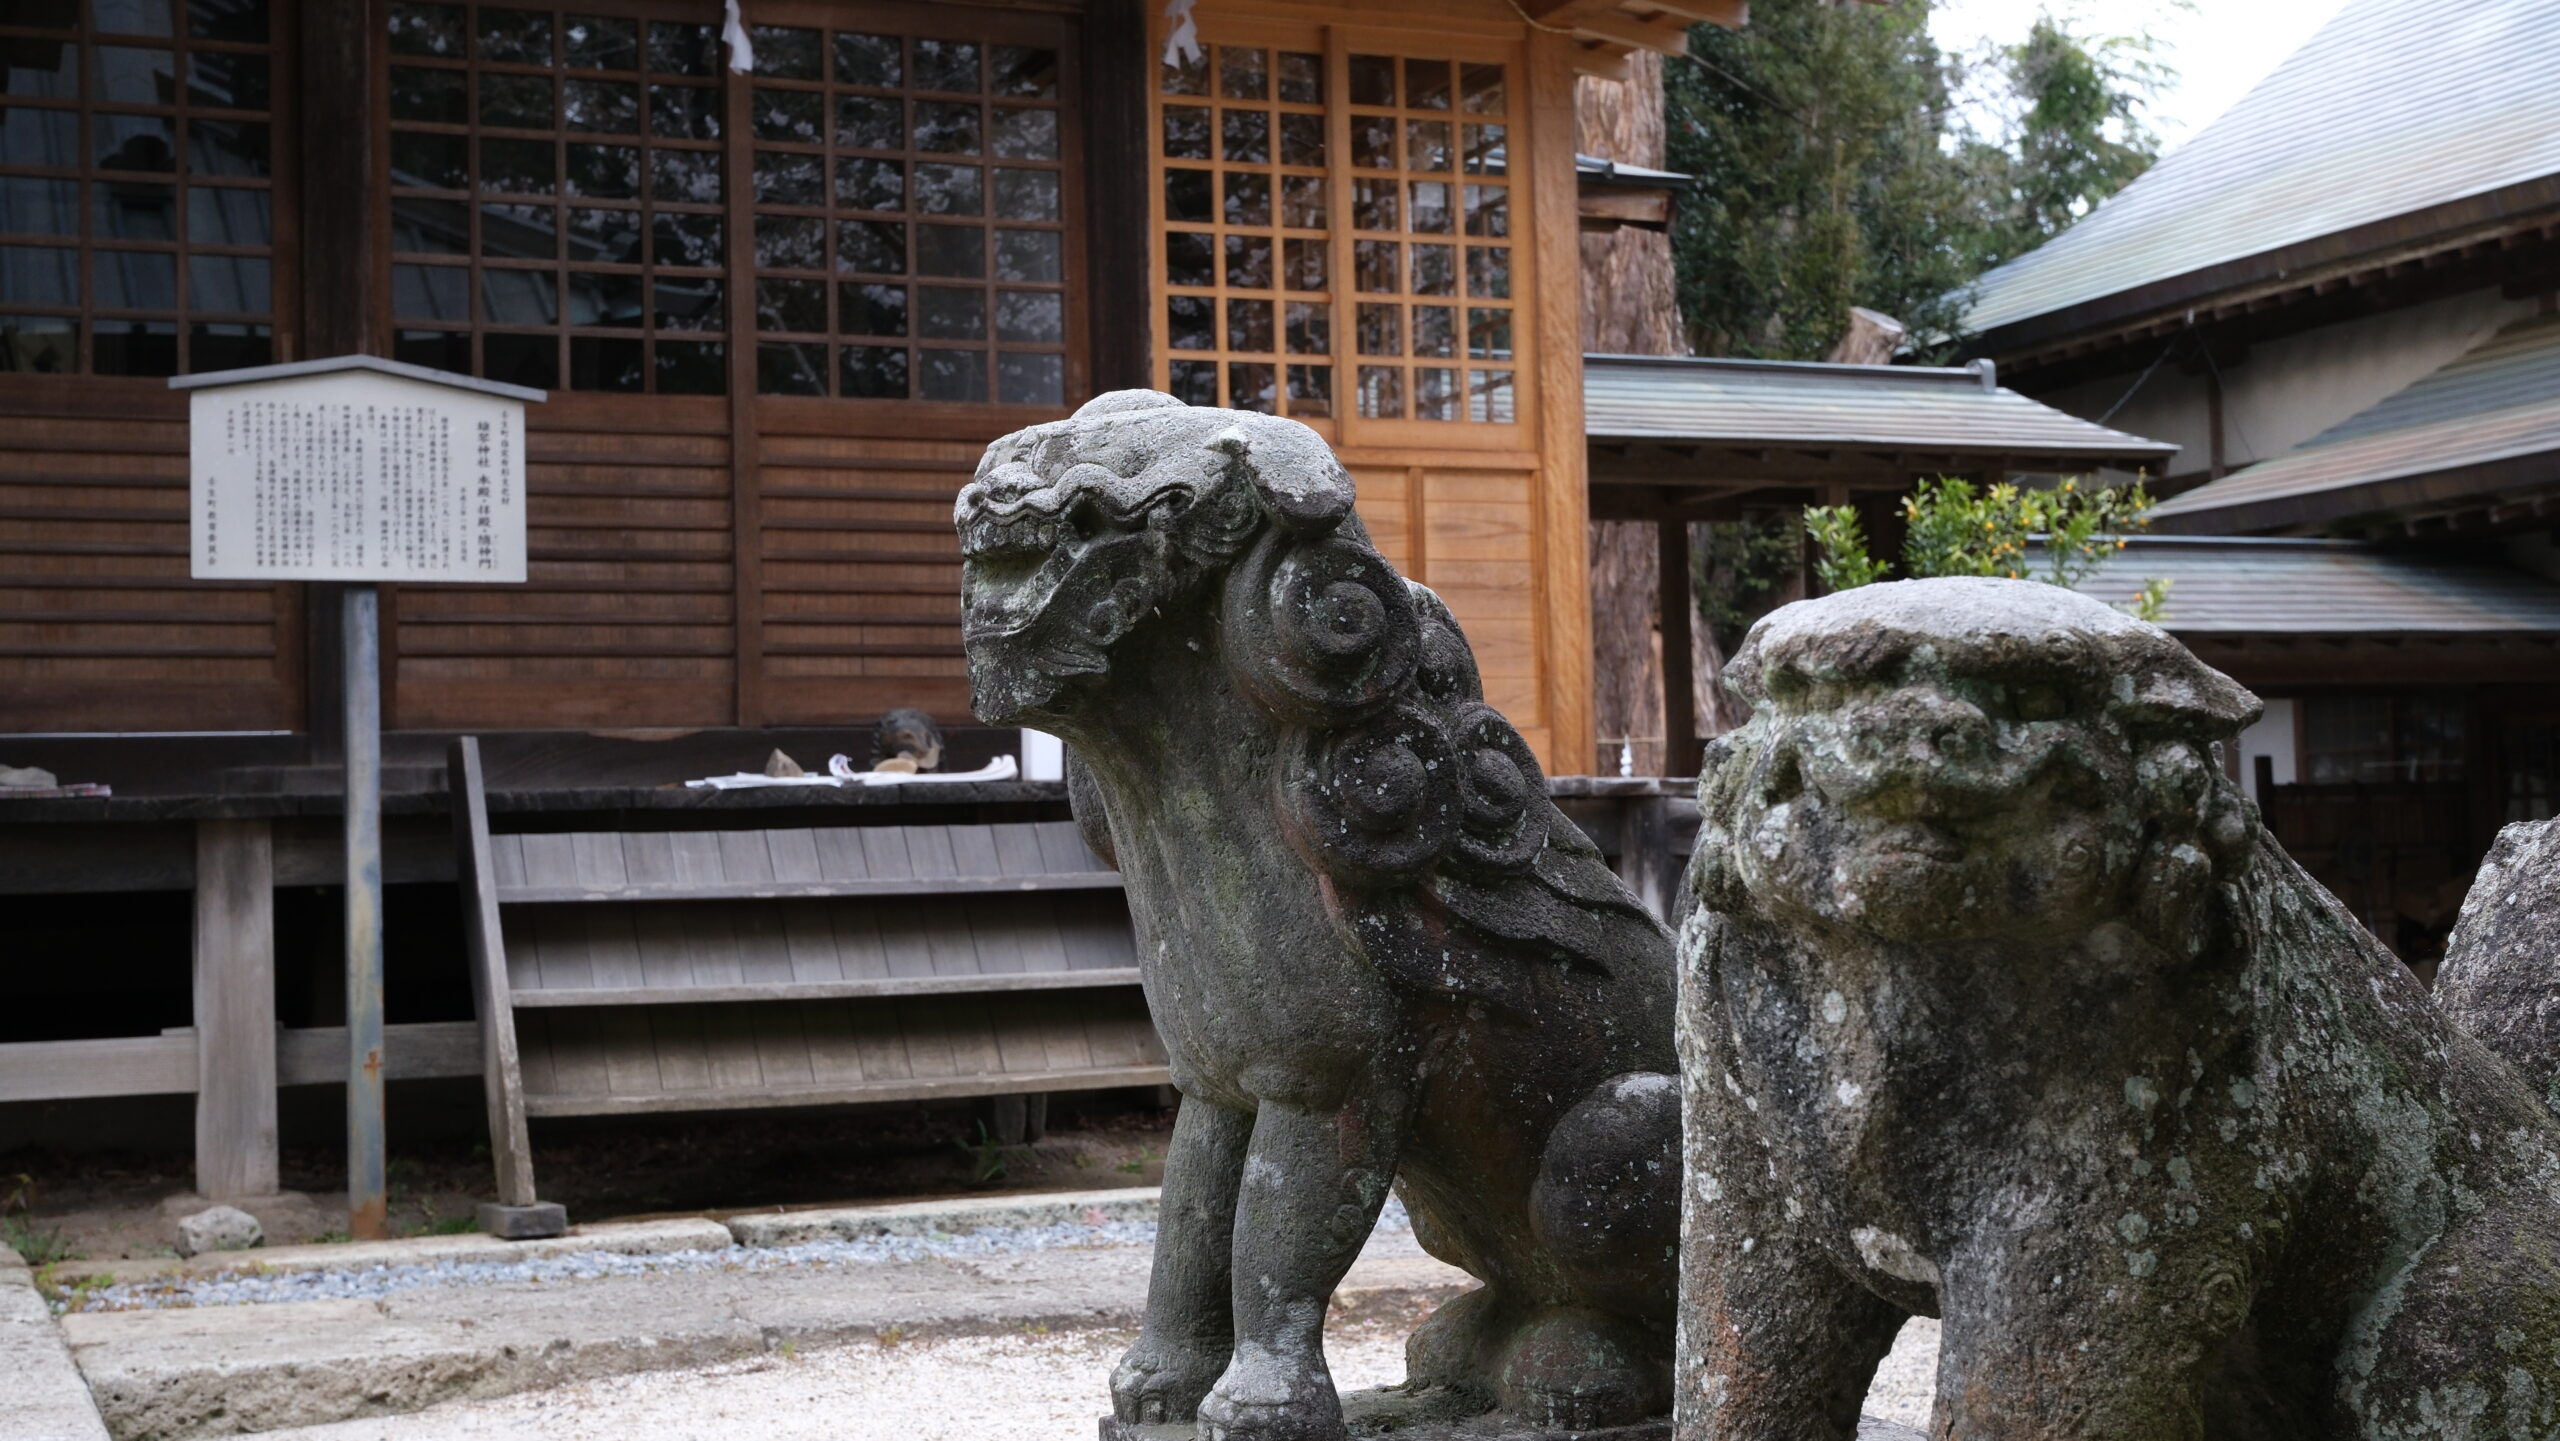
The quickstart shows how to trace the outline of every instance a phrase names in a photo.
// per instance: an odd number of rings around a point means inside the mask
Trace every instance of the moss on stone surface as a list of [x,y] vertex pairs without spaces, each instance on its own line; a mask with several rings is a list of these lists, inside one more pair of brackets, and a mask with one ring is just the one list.
[[2212,756],[2258,710],[2254,699],[2159,632],[2070,593],[2021,581],[1938,580],[1871,587],[1780,611],[1756,629],[1732,671],[1757,713],[1710,761],[1691,881],[1699,905],[1683,931],[1682,1045],[1689,1141],[1678,1431],[1684,1441],[1847,1437],[1836,1400],[1858,1388],[1904,1314],[1944,1318],[1937,1434],[1961,1438],[2550,1440],[2560,1417],[2560,1124],[2429,1002],[2412,977],[2276,846]]

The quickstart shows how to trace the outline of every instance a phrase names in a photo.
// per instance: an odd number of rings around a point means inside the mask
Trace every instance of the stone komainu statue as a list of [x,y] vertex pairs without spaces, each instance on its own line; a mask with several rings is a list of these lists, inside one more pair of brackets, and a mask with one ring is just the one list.
[[2512,824],[2501,831],[2468,891],[2436,980],[2435,998],[2454,1020],[2514,1067],[2555,1111],[2560,1111],[2560,819]]
[[1757,625],[1727,674],[1757,710],[1709,759],[1683,929],[1680,1034],[1689,1135],[1677,1434],[1684,1441],[1844,1441],[1873,1370],[1909,1314],[1944,1318],[1934,1435],[1971,1441],[2295,1441],[2548,1438],[2560,1432],[2560,1129],[2513,1074],[2439,1014],[2407,971],[2270,839],[2213,754],[2259,712],[2257,700],[2154,628],[2066,590],[2027,581],[1943,579],[1874,586],[1784,608]]
[[1344,1429],[1320,1344],[1325,1307],[1396,1183],[1424,1247],[1486,1283],[1440,1309],[1409,1344],[1410,1378],[1548,1423],[1590,1427],[1660,1414],[1668,1406],[1678,1201],[1670,939],[1547,798],[1539,765],[1514,729],[1484,702],[1469,645],[1434,594],[1395,575],[1353,516],[1353,484],[1319,436],[1298,423],[1123,391],[995,443],[956,506],[964,566],[964,631],[978,716],[1053,730],[1071,743],[1077,819],[1125,875],[1148,1001],[1184,1099],[1168,1156],[1159,1244],[1143,1330],[1111,1381],[1121,1421],[1199,1421],[1227,1438],[1324,1438]]

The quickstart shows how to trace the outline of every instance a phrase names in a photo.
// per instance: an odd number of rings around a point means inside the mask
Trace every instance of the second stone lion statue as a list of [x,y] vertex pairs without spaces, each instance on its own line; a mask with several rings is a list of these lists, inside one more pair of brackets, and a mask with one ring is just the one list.
[[1437,597],[1395,575],[1352,513],[1352,483],[1319,436],[1298,423],[1123,391],[995,443],[959,501],[966,641],[977,714],[989,723],[1038,725],[1071,742],[1077,819],[1126,879],[1147,998],[1184,1099],[1167,1159],[1160,1235],[1143,1330],[1111,1381],[1119,1423],[1184,1422],[1234,1441],[1325,1441],[1345,1428],[1320,1341],[1327,1304],[1396,1184],[1424,1247],[1486,1283],[1436,1312],[1408,1346],[1410,1381],[1537,1424],[1589,1429],[1661,1415],[1669,1400],[1678,1174],[1671,940],[1547,798],[1539,765],[1516,731],[1484,701],[1470,649]]
[[1946,579],[1878,585],[1784,608],[1758,624],[1727,673],[1756,714],[1710,756],[1683,948],[1682,1046],[1689,1139],[1677,1434],[1684,1441],[1846,1441],[1873,1371],[1910,1314],[1943,1317],[1934,1435],[1954,1441],[2544,1441],[2560,1433],[2560,1127],[2515,1074],[2437,1012],[2411,975],[2273,842],[2215,757],[2260,710],[2254,698],[2158,630],[2068,590],[2025,581]]

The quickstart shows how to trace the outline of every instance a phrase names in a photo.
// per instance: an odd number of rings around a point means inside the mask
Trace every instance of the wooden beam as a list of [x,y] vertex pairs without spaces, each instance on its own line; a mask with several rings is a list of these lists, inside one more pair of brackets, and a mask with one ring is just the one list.
[[1678,777],[1695,776],[1699,769],[1697,723],[1692,660],[1692,627],[1691,560],[1687,521],[1658,522],[1659,587],[1665,729],[1664,775]]
[[1576,23],[1589,16],[1606,13],[1616,9],[1621,0],[1527,0],[1524,12],[1534,23],[1549,27],[1561,27]]
[[[66,1100],[154,1094],[193,1095],[200,1080],[197,1038],[193,1028],[175,1028],[154,1036],[0,1044],[0,1102]],[[473,1022],[393,1024],[385,1031],[385,1075],[392,1080],[453,1078],[479,1074],[479,1044]],[[348,1044],[344,1026],[280,1030],[275,1041],[279,1085],[343,1085]]]
[[1577,207],[1583,232],[1606,232],[1629,226],[1658,230],[1668,229],[1672,216],[1671,192],[1667,189],[1609,186],[1581,188]]
[[1678,0],[1674,3],[1667,3],[1663,0],[1638,0],[1663,15],[1673,16],[1690,23],[1706,23],[1730,30],[1739,30],[1747,26],[1749,15],[1748,0]]
[[477,737],[458,737],[449,746],[447,766],[467,955],[477,1026],[484,1092],[499,1202],[510,1207],[530,1207],[537,1202],[503,933],[501,926],[485,794]]
[[51,1100],[117,1096],[192,1093],[199,1083],[196,1042],[192,1030],[184,1028],[157,1036],[23,1043],[0,1045],[0,1102]]
[[196,1189],[213,1200],[274,1195],[279,1189],[272,837],[265,820],[209,820],[198,823],[194,923],[193,1005],[197,1043]]
[[712,1090],[631,1094],[536,1095],[528,1101],[535,1116],[654,1114],[714,1110],[739,1110],[872,1103],[1016,1094],[1033,1081],[1044,1091],[1108,1089],[1165,1084],[1170,1079],[1169,1067],[1153,1065],[1009,1074],[991,1072],[973,1076],[812,1085],[769,1085],[755,1090]]
[[1687,31],[1680,26],[1665,27],[1646,23],[1620,13],[1590,14],[1575,20],[1571,27],[1577,39],[1649,50],[1669,57],[1687,54]]
[[1151,353],[1152,292],[1148,284],[1150,213],[1148,97],[1154,82],[1154,60],[1147,41],[1147,12],[1142,0],[1092,0],[1086,11],[1082,43],[1082,104],[1077,110],[1086,156],[1085,236],[1088,300],[1085,306],[1092,392],[1153,386]]
[[[1533,32],[1529,39],[1527,180],[1531,235],[1518,253],[1535,258],[1522,318],[1536,334],[1536,439],[1539,455],[1535,518],[1536,609],[1542,618],[1536,640],[1549,742],[1542,760],[1552,772],[1587,774],[1595,760],[1586,436],[1584,431],[1580,288],[1575,273],[1579,254],[1571,157],[1576,132],[1574,48],[1564,37]],[[1522,128],[1514,126],[1514,146],[1522,140]]]
[[[481,1074],[480,1040],[474,1022],[389,1024],[385,1029],[385,1078],[392,1080],[455,1079]],[[279,1082],[285,1085],[344,1085],[348,1042],[344,1027],[313,1027],[282,1030],[279,1042]]]
[[1630,80],[1633,74],[1629,51],[1623,47],[1603,45],[1596,48],[1573,47],[1570,59],[1571,69],[1576,75],[1625,83]]

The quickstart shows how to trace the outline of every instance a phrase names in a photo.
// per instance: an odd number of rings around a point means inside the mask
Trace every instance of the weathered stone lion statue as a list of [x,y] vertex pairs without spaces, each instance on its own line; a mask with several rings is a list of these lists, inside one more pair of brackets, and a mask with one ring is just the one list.
[[1057,732],[1079,760],[1070,786],[1088,838],[1124,872],[1150,1008],[1184,1099],[1168,1156],[1159,1242],[1144,1327],[1111,1381],[1121,1423],[1198,1421],[1205,1436],[1321,1439],[1345,1433],[1320,1341],[1327,1304],[1396,1184],[1424,1247],[1486,1283],[1440,1309],[1409,1344],[1409,1383],[1546,1426],[1605,1427],[1668,1409],[1678,1201],[1671,940],[1546,797],[1540,767],[1516,731],[1483,701],[1470,649],[1438,598],[1394,574],[1353,515],[1353,483],[1319,436],[1298,423],[1123,391],[995,443],[956,505],[964,568],[964,631],[978,716]]
[[2449,1023],[2396,961],[2271,841],[2213,753],[2260,710],[2254,698],[2154,628],[2069,591],[2029,581],[1942,579],[1873,586],[1782,609],[1756,626],[1728,673],[1756,714],[1710,756],[1683,930],[1680,1034],[1688,1142],[1676,1435],[1684,1441],[1844,1441],[1873,1370],[1909,1314],[1944,1318],[1933,1436],[1971,1441],[2267,1441],[2542,1438],[2560,1434],[2560,1129],[2511,1072]]
[[2513,1066],[2555,1111],[2560,1111],[2560,819],[2510,824],[2500,832],[2468,891],[2435,983],[2435,999],[2452,1019]]

